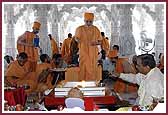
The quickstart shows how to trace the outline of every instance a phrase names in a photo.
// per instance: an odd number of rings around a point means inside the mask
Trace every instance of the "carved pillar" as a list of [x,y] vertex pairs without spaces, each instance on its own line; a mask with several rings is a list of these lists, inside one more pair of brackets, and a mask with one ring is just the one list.
[[[4,17],[4,21],[6,25],[6,31],[5,35],[6,33],[4,40],[5,38],[4,42],[5,40],[5,55],[7,54],[13,56],[15,59],[17,52],[16,45],[15,40],[16,42],[17,36],[15,39],[14,31],[15,31],[15,27],[17,26],[16,24],[19,18],[24,15],[24,13],[27,9],[28,4],[27,6],[26,4],[22,6],[21,4],[5,4],[4,7],[4,12],[5,16]],[[24,23],[24,21],[21,22]]]
[[48,17],[48,12],[50,8],[50,5],[42,4],[37,4],[33,6],[35,7],[33,8],[35,8],[37,12],[35,13],[36,19],[36,20],[40,21],[41,25],[40,32],[39,31],[40,41],[40,47],[42,48],[42,52],[47,54],[50,55],[51,55],[51,49],[50,42],[48,38],[48,27],[47,23]]
[[127,4],[125,5],[119,5],[120,21],[120,39],[119,37],[120,45],[120,54],[123,56],[127,56],[135,53],[135,42],[132,32],[132,12],[131,8],[135,7],[132,5]]
[[59,15],[58,8],[56,4],[55,4],[51,6],[51,15],[52,13],[51,18],[51,32],[52,36],[56,39],[57,45],[59,45],[59,39],[58,34],[59,34],[58,30],[58,26],[59,20],[58,19]]
[[14,17],[15,19],[14,14],[14,5],[12,4],[8,4],[3,8],[5,8],[5,12],[4,13],[6,14],[5,18],[4,22],[5,21],[7,29],[6,32],[5,39],[4,37],[5,41],[4,39],[5,43],[5,49],[4,47],[5,51],[4,54],[7,55],[7,54],[12,56],[15,57],[16,52],[15,45],[15,41],[14,43],[15,39],[14,34],[15,21]]
[[111,8],[111,28],[112,26],[111,33],[111,38],[110,47],[112,50],[112,46],[116,44],[117,45],[121,44],[119,42],[119,28],[120,30],[119,23],[119,11],[114,3],[113,5],[112,3]]
[[70,4],[64,4],[64,5],[61,9],[60,7],[61,11],[60,9],[58,18],[60,23],[59,22],[60,26],[59,24],[60,29],[59,27],[60,36],[59,34],[60,38],[60,41],[63,42],[66,37],[67,39],[67,34],[69,33],[65,33],[65,29],[68,22],[69,21],[66,21],[70,19],[67,19],[63,16],[67,14],[66,13],[72,14],[70,13],[72,13],[72,9],[70,9],[74,7],[73,3],[72,5]]
[[166,39],[164,35],[164,33],[163,28],[164,28],[163,24],[165,24],[164,21],[165,23],[164,16],[164,5],[162,4],[158,4],[156,5],[155,6],[155,10],[157,15],[156,16],[156,26],[155,41],[156,43],[155,48],[156,54],[156,58],[158,61],[158,57],[160,53],[164,53],[164,50],[167,50],[165,49],[164,48],[164,37]]
[[26,14],[24,18],[25,22],[26,30],[32,30],[32,24],[30,20],[30,14],[35,11],[32,10],[32,9],[31,5],[28,5],[27,12],[27,16]]
[[66,35],[65,34],[65,30],[64,32],[65,27],[64,23],[65,19],[64,21],[63,18],[61,18],[60,23],[60,42],[64,43],[63,42],[64,40]]

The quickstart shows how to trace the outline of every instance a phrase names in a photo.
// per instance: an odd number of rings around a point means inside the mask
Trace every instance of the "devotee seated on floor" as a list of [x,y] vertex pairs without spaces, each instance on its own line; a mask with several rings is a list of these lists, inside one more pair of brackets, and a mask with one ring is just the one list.
[[46,54],[42,54],[40,57],[41,63],[37,64],[36,70],[36,74],[38,82],[37,91],[39,92],[43,92],[47,89],[48,89],[52,88],[51,81],[52,81],[52,77],[50,71],[48,70],[52,68],[50,62],[50,57]]
[[36,89],[37,83],[34,81],[36,81],[35,78],[36,78],[35,76],[35,72],[29,72],[28,68],[25,65],[28,59],[28,57],[26,53],[22,52],[21,54],[20,52],[17,58],[17,60],[16,60],[12,63],[11,64],[7,69],[5,73],[5,84],[7,84],[9,86],[14,86],[27,85],[31,87],[25,91],[28,93],[31,93],[32,92]]
[[[67,64],[62,57],[61,54],[54,54],[52,59],[51,66],[52,64],[52,68],[67,68]],[[56,74],[53,76],[57,76],[59,73],[59,77],[58,81],[60,81],[65,80],[62,78],[65,78],[65,72],[58,72],[53,74]],[[51,85],[54,85],[56,81],[57,77],[53,77],[53,79],[51,83],[53,84]]]
[[51,62],[52,66],[52,68],[66,68],[67,66],[67,64],[62,57],[62,55],[60,54],[54,54]]
[[50,57],[46,54],[42,54],[41,56],[40,54],[40,59],[41,63],[40,63],[36,66],[36,70],[37,76],[45,69],[51,68],[51,66],[50,61],[51,61]]

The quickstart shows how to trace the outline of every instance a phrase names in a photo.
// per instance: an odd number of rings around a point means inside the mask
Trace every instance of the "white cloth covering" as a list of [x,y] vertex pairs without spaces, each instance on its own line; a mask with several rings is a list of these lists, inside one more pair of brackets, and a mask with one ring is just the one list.
[[68,98],[65,100],[65,104],[67,108],[70,108],[79,107],[84,110],[85,108],[84,104],[84,100],[83,100],[79,98]]

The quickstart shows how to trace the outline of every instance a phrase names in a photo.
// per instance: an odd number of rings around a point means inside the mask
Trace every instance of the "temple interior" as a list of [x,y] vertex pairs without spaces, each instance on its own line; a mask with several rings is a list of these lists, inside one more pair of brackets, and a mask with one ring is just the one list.
[[[94,23],[101,31],[105,32],[106,36],[109,37],[110,47],[111,47],[115,44],[120,45],[120,53],[125,56],[132,54],[142,54],[144,51],[140,49],[143,49],[150,52],[149,53],[155,52],[158,58],[159,54],[164,52],[164,37],[165,39],[164,33],[165,29],[164,4],[126,4],[128,5],[120,4],[114,4],[109,4],[4,4],[4,10],[5,8],[4,15],[3,32],[4,54],[9,54],[15,57],[17,53],[16,47],[16,43],[18,36],[19,36],[26,31],[31,31],[33,22],[38,19],[42,24],[40,31],[40,38],[42,42],[40,44],[44,52],[45,53],[50,54],[50,46],[47,37],[49,33],[53,35],[57,42],[57,44],[62,43],[65,38],[66,38],[68,33],[72,33],[74,36],[75,30],[78,26],[83,24],[83,13],[86,11],[91,11],[95,13],[96,18]],[[142,39],[151,39],[151,43],[146,41]],[[154,40],[156,44],[154,46]]]
[[[37,64],[41,64],[41,54],[47,54],[51,60],[54,56],[52,52],[52,46],[48,37],[49,34],[52,35],[52,39],[56,40],[56,45],[58,49],[57,53],[61,55],[64,42],[69,36],[69,32],[73,38],[76,34],[77,36],[76,28],[85,24],[84,13],[86,12],[90,12],[94,14],[94,18],[93,25],[97,27],[99,31],[104,33],[109,45],[109,53],[115,53],[113,46],[116,45],[119,47],[117,58],[121,58],[129,62],[130,57],[134,55],[141,55],[145,54],[153,55],[156,66],[159,68],[161,64],[161,57],[165,55],[166,31],[166,5],[163,3],[130,3],[132,4],[124,3],[115,3],[111,2],[103,3],[49,3],[45,3],[3,3],[2,8],[3,13],[2,18],[2,46],[3,66],[4,76],[3,80],[6,81],[6,77],[14,76],[18,78],[19,73],[15,68],[15,73],[9,74],[10,64],[6,64],[5,56],[7,55],[13,57],[13,61],[19,60],[20,53],[18,49],[18,43],[19,36],[23,35],[23,33],[27,31],[32,32],[32,28],[35,21],[40,22],[40,28],[38,33],[40,50],[38,50],[37,57]],[[23,93],[18,97],[16,96],[12,99],[8,99],[6,95],[13,92],[12,96],[16,94],[16,92],[21,92],[21,88],[26,89],[29,84],[31,89],[31,82],[18,82],[9,87],[4,81],[4,96],[3,102],[8,103],[8,108],[5,108],[7,105],[3,106],[5,111],[16,111],[21,109],[23,111],[33,110],[42,111],[62,111],[62,109],[66,112],[68,108],[72,108],[73,103],[81,103],[80,109],[73,109],[76,111],[83,111],[81,110],[90,111],[115,111],[120,109],[120,107],[127,107],[124,111],[129,111],[128,107],[136,107],[131,103],[135,102],[141,85],[133,84],[132,86],[127,82],[119,81],[126,84],[125,88],[134,87],[135,91],[127,91],[123,89],[125,91],[118,90],[119,86],[115,89],[118,79],[114,78],[106,80],[106,73],[100,63],[96,69],[94,79],[80,79],[81,75],[80,73],[82,56],[80,54],[81,50],[79,45],[79,51],[78,64],[76,65],[68,62],[66,68],[55,66],[47,72],[52,72],[51,76],[56,76],[51,79],[51,86],[41,88],[46,85],[38,85],[36,90],[30,93],[25,91],[24,95],[28,95],[26,99],[23,97]],[[43,71],[42,70],[37,79],[31,76],[37,76],[37,73],[32,74],[35,70],[31,70],[30,79],[38,82],[32,82],[33,86],[41,81],[44,81],[44,74],[50,75]],[[64,96],[75,97],[80,93],[81,90],[85,101],[68,100],[64,99]],[[114,87],[115,91],[110,94],[108,94],[106,87]],[[87,59],[82,64],[89,63],[93,63]],[[98,53],[101,53],[102,48],[98,47]],[[74,88],[74,92],[70,93],[70,88]],[[86,72],[88,68],[92,68],[92,66],[86,66]],[[90,75],[88,72],[84,78]],[[18,85],[14,88],[14,92],[12,88],[17,84]],[[125,68],[130,68],[126,64]],[[47,77],[45,80],[47,80],[51,77]],[[100,60],[103,53],[99,57]],[[88,104],[81,105],[86,102]],[[15,67],[19,70],[20,67]],[[41,80],[39,76],[43,77]],[[29,54],[27,54],[29,60]],[[109,75],[114,73],[108,73]],[[12,102],[9,100],[15,100]],[[37,101],[34,103],[31,101]],[[66,61],[67,57],[64,61]],[[125,100],[127,101],[120,101]]]

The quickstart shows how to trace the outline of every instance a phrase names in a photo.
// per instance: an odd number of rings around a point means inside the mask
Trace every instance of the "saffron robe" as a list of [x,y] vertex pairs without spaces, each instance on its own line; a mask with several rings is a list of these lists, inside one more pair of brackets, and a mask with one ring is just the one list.
[[[35,90],[37,85],[36,84],[34,80],[35,80],[35,72],[29,72],[27,67],[25,66],[20,66],[17,60],[16,60],[10,64],[9,68],[7,68],[5,75],[6,78],[8,82],[12,83],[10,84],[22,85],[26,84],[30,86],[30,89],[26,90],[27,93],[30,93]],[[16,78],[13,77],[18,77]]]
[[25,52],[28,56],[28,62],[31,67],[31,71],[35,72],[36,67],[38,59],[39,59],[38,48],[34,47],[33,43],[35,36],[36,35],[32,32],[26,31],[23,35],[19,36],[17,42],[17,47],[18,53]]
[[[50,73],[47,77],[47,79],[45,83],[38,83],[37,90],[37,91],[41,91],[40,92],[45,90],[48,89],[52,88],[52,84],[51,83],[53,78]],[[51,68],[51,64],[47,63],[39,63],[41,64],[37,64],[36,73],[36,75],[37,79],[35,80],[38,80],[40,73],[44,70]],[[43,87],[44,86],[46,87]]]
[[68,38],[64,40],[61,48],[61,54],[66,63],[69,63],[70,59],[70,47],[72,39],[73,38]]
[[76,29],[75,37],[79,42],[79,59],[80,75],[80,80],[84,80],[88,81],[92,80],[96,80],[96,72],[98,68],[97,64],[98,56],[98,47],[95,45],[91,45],[91,43],[101,41],[102,39],[99,29],[95,26],[92,26],[88,27],[84,25],[80,26]]
[[103,36],[102,45],[101,43],[101,48],[106,51],[106,56],[108,56],[110,49],[110,45],[108,40],[104,37]]
[[59,52],[59,50],[56,42],[53,37],[50,41],[51,45],[51,47],[52,57],[54,54],[58,54]]

